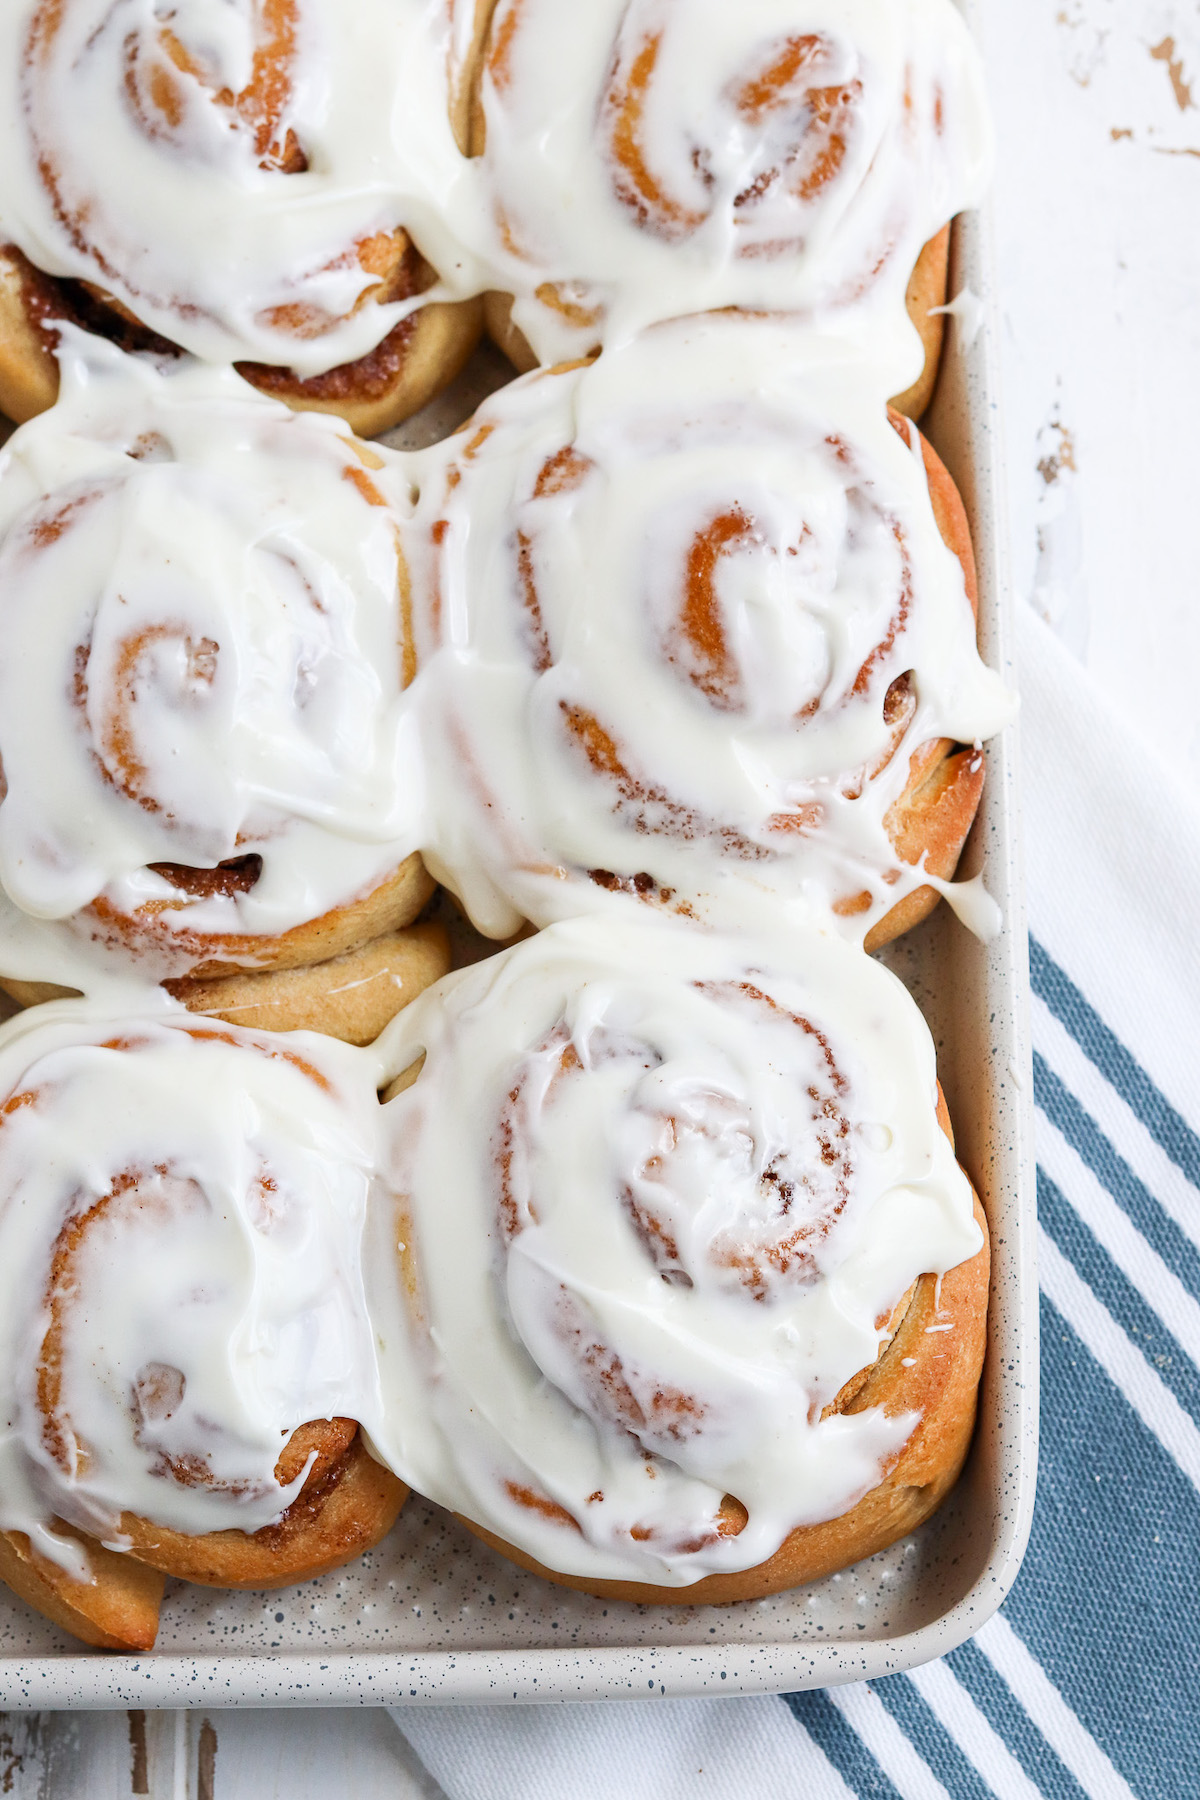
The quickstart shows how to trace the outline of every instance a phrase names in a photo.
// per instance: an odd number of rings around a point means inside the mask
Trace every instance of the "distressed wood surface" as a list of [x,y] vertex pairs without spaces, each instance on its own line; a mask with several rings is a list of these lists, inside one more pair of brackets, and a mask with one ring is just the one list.
[[16,1800],[198,1800],[308,1800],[309,1796],[347,1795],[354,1800],[445,1800],[385,1712],[247,1711],[210,1714],[178,1712],[0,1714],[0,1795]]
[[[985,0],[986,51],[1000,135],[996,211],[1001,280],[1005,429],[1018,589],[1050,620],[1137,729],[1169,758],[1200,767],[1200,712],[1194,698],[1200,639],[1194,486],[1200,373],[1200,7],[1184,0]],[[383,1712],[0,1715],[0,1795],[17,1800],[276,1800],[344,1794],[363,1800],[436,1800],[438,1790]]]
[[1017,589],[1048,618],[1141,736],[1177,764],[1200,769],[1200,719],[1194,673],[1200,658],[1195,482],[1200,379],[1200,12],[1195,0],[985,0],[986,51],[999,128],[996,216],[1004,330],[1002,372]]

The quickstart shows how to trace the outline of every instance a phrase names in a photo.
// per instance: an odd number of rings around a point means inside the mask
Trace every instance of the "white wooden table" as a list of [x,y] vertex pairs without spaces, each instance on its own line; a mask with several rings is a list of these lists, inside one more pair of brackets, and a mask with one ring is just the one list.
[[11,1800],[126,1800],[134,1795],[152,1800],[316,1800],[345,1796],[347,1800],[445,1800],[384,1711],[245,1711],[208,1714],[178,1712],[0,1714],[0,1794]]
[[[1200,656],[1200,428],[1200,5],[1197,0],[985,0],[986,47],[1001,144],[996,204],[1004,320],[1003,367],[1012,523],[1018,588],[1055,626],[1131,724],[1177,765],[1200,772],[1200,710],[1195,695]],[[244,1712],[212,1714],[0,1715],[0,1793],[15,1800],[276,1800],[325,1800],[331,1792],[363,1800],[415,1800],[440,1794],[384,1712]]]

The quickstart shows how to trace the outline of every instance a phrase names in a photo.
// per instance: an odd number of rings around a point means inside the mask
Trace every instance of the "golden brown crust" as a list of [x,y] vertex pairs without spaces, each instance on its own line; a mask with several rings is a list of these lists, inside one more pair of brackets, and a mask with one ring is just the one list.
[[524,334],[514,323],[512,318],[513,296],[492,289],[483,295],[483,313],[485,330],[492,341],[511,362],[520,375],[530,373],[539,366],[538,359]]
[[380,1093],[381,1104],[386,1104],[402,1092],[413,1086],[417,1080],[425,1063],[425,1057],[423,1052],[412,1064],[393,1079]]
[[965,507],[958,489],[948,470],[929,440],[914,426],[907,426],[893,416],[893,423],[906,438],[909,430],[917,429],[934,517],[943,540],[959,561],[963,571],[965,589],[973,614],[978,618],[978,591],[977,572],[969,523]]
[[[445,927],[432,921],[389,933],[339,957],[296,968],[259,971],[214,978],[169,980],[161,984],[192,1013],[252,1028],[276,1031],[313,1030],[355,1045],[371,1044],[395,1014],[450,970],[453,960]],[[0,990],[23,1008],[77,995],[80,990],[0,975]]]
[[[889,810],[884,820],[888,834],[902,862],[915,863],[924,855],[927,870],[942,880],[953,878],[982,796],[986,772],[982,753],[972,748],[956,749],[951,740],[941,739],[921,746],[911,759],[909,783],[899,800]],[[924,886],[910,893],[884,916],[865,937],[864,948],[871,952],[921,923],[935,909],[941,897],[934,887]]]
[[[288,369],[253,363],[239,363],[238,370],[251,385],[295,409],[340,415],[360,437],[377,436],[418,411],[463,369],[484,329],[482,302],[474,299],[461,302],[432,302],[395,326],[376,349],[354,363],[343,365],[322,376],[303,379]],[[39,326],[32,304],[32,286],[12,248],[0,250],[0,411],[19,424],[48,409],[57,399],[59,376],[53,349],[58,335]],[[115,306],[97,307],[92,329],[113,325],[102,334],[119,341],[132,335],[121,324]],[[54,291],[62,292],[60,285],[40,276],[38,286],[51,292],[42,305],[46,315],[74,318],[75,308],[54,302]]]
[[145,948],[173,948],[198,957],[188,979],[240,974],[249,969],[288,969],[331,960],[412,923],[431,897],[436,887],[418,854],[412,854],[371,891],[277,936],[187,933],[186,928],[156,925],[157,915],[168,908],[177,918],[187,907],[186,890],[177,902],[153,903],[130,914],[122,913],[102,895],[79,915],[100,937],[122,945],[135,954]]
[[0,976],[0,990],[15,1002],[23,1009],[61,999],[80,996],[80,990],[44,981],[28,981],[6,976]]
[[92,1571],[92,1581],[78,1582],[58,1565],[34,1550],[26,1534],[0,1531],[0,1580],[44,1617],[83,1642],[97,1648],[130,1651],[148,1651],[154,1644],[165,1583],[162,1574],[124,1555],[116,1553],[56,1520],[53,1527],[60,1535],[77,1540],[85,1549]]
[[[886,814],[885,827],[901,861],[914,865],[924,857],[926,869],[940,879],[952,879],[981,800],[986,772],[982,752],[957,746],[948,738],[921,744],[910,758],[909,780],[902,794]],[[966,594],[974,615],[978,616],[978,583],[971,534],[962,498],[945,465],[919,429],[900,418],[892,409],[892,423],[903,437],[917,430],[927,476],[932,510],[942,538],[961,564]],[[934,887],[924,886],[908,894],[875,924],[864,940],[864,948],[872,952],[916,926],[934,911],[941,897]],[[865,892],[837,908],[847,916],[871,904]]]
[[371,1044],[395,1014],[448,971],[452,962],[445,928],[430,922],[387,934],[337,958],[300,967],[239,974],[215,979],[183,979],[162,984],[191,1011],[250,1027],[275,1031],[312,1030],[357,1045]]
[[307,410],[340,416],[360,438],[379,436],[418,412],[462,371],[483,331],[483,306],[477,298],[460,302],[431,302],[395,326],[375,349],[362,358],[316,377],[302,378],[289,369],[256,363],[238,363],[238,372],[255,387],[298,411]]
[[931,310],[946,303],[949,265],[950,227],[948,223],[922,248],[908,285],[906,296],[907,311],[922,340],[925,357],[922,373],[910,387],[890,402],[894,409],[915,421],[920,419],[930,404],[938,375],[945,331],[945,315]]
[[[485,50],[490,31],[491,19],[500,0],[474,0],[474,22],[472,42],[468,49],[452,96],[450,113],[452,127],[459,149],[467,156],[478,154],[475,144],[475,137],[483,118],[480,95]],[[451,0],[452,11],[462,4],[471,4],[471,0]]]
[[59,373],[52,347],[31,306],[27,263],[11,246],[0,247],[0,412],[19,424],[50,408],[58,396]]
[[[985,1350],[989,1263],[988,1225],[977,1195],[973,1209],[985,1241],[977,1255],[940,1278],[928,1273],[918,1280],[904,1315],[882,1353],[866,1375],[847,1384],[835,1405],[847,1415],[880,1405],[888,1416],[919,1410],[921,1419],[881,1482],[842,1517],[793,1531],[773,1557],[743,1573],[712,1575],[685,1589],[643,1583],[596,1580],[557,1573],[465,1518],[467,1528],[508,1559],[554,1583],[603,1598],[637,1603],[724,1604],[761,1598],[826,1576],[879,1552],[920,1525],[941,1503],[961,1472],[973,1433],[978,1386]],[[728,1496],[722,1511],[734,1533],[745,1510]],[[953,1140],[939,1088],[939,1119]]]
[[[102,1649],[143,1651],[153,1647],[166,1574],[207,1586],[269,1590],[314,1579],[359,1557],[382,1539],[394,1524],[410,1490],[371,1457],[351,1421],[317,1421],[295,1433],[289,1448],[317,1458],[304,1489],[279,1523],[252,1534],[228,1531],[189,1537],[126,1513],[120,1527],[133,1546],[128,1553],[115,1553],[58,1520],[54,1529],[83,1545],[92,1571],[91,1581],[79,1582],[34,1550],[22,1532],[0,1532],[0,1579],[43,1616],[86,1643]],[[281,1460],[281,1479],[294,1479],[299,1470]]]
[[358,1434],[343,1455],[312,1478],[279,1523],[249,1535],[235,1530],[190,1537],[129,1514],[122,1515],[121,1530],[132,1541],[130,1556],[152,1568],[202,1586],[268,1590],[314,1579],[355,1559],[377,1544],[393,1526],[410,1490],[372,1457]]
[[[906,305],[911,321],[920,334],[925,351],[925,363],[921,374],[913,385],[891,401],[893,409],[916,421],[928,407],[936,382],[944,334],[945,316],[929,309],[945,304],[949,259],[950,225],[946,225],[921,250],[906,292]],[[485,332],[521,374],[529,373],[539,365],[529,341],[512,320],[513,296],[494,290],[483,295],[483,320]]]
[[0,244],[0,410],[19,424],[49,408],[58,397],[59,373],[55,352],[60,340],[58,325],[62,320],[105,338],[127,352],[145,351],[168,360],[181,354],[176,347],[133,319],[125,308],[91,284],[53,278],[36,269],[15,246]]
[[[354,363],[342,365],[322,376],[303,379],[288,369],[253,363],[237,364],[239,373],[258,390],[300,411],[309,410],[340,416],[361,437],[378,436],[421,409],[462,370],[483,333],[482,301],[472,299],[460,302],[432,302],[395,326],[376,349]],[[0,411],[19,424],[48,409],[57,399],[59,376],[53,349],[57,334],[41,328],[31,305],[31,286],[12,249],[0,250]],[[90,327],[119,342],[132,336],[113,307],[98,307]],[[75,308],[49,298],[42,309],[49,316],[74,317]],[[61,286],[41,276],[40,286],[61,292]],[[137,342],[122,345],[136,350]]]

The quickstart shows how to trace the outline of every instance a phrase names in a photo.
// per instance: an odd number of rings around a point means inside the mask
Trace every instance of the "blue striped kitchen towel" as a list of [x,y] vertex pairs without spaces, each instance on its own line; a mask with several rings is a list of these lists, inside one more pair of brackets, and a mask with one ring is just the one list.
[[1179,777],[1128,731],[1047,627],[1021,607],[1022,723],[1041,1220],[1042,1418],[1038,1508],[1025,1565],[1008,1602],[971,1642],[926,1668],[875,1682],[774,1698],[583,1706],[403,1710],[395,1720],[451,1800],[932,1800],[1189,1800],[1200,1795],[1200,950],[1200,808]]

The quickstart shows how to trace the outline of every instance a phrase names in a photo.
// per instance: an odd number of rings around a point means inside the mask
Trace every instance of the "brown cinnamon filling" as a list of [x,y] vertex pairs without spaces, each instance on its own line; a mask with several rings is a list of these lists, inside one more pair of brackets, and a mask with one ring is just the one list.
[[680,624],[684,638],[692,653],[688,677],[720,710],[736,710],[742,699],[740,672],[728,646],[717,588],[717,576],[721,558],[757,540],[754,522],[736,505],[727,512],[714,518],[693,540],[688,557]]
[[[128,353],[177,358],[184,354],[178,345],[136,320],[121,303],[84,282],[49,276],[33,266],[14,246],[4,245],[4,251],[18,266],[26,314],[48,351],[58,348],[59,336],[54,324],[64,320]],[[299,397],[336,403],[358,398],[380,399],[396,384],[409,354],[418,319],[411,315],[397,324],[367,355],[316,376],[301,378],[289,367],[246,361],[234,365],[242,376],[262,392],[286,399]],[[386,304],[427,291],[438,277],[404,233],[406,245],[385,281],[363,298],[368,302]]]
[[[238,372],[260,391],[286,399],[299,397],[336,403],[359,398],[369,400],[381,398],[396,384],[409,354],[419,315],[410,315],[395,325],[375,348],[362,357],[315,376],[300,378],[290,368],[249,361],[234,364]],[[426,291],[438,280],[435,272],[404,233],[395,234],[405,240],[398,258],[385,251],[385,260],[391,264],[379,286],[363,298],[369,303],[387,304],[404,300]]]
[[285,1488],[301,1476],[310,1457],[314,1460],[306,1478],[304,1491],[324,1479],[348,1451],[358,1435],[358,1424],[351,1419],[336,1417],[329,1420],[314,1420],[300,1426],[293,1433],[278,1460],[274,1471],[276,1483]]
[[588,871],[588,878],[596,885],[609,892],[624,892],[643,900],[656,899],[664,905],[669,903],[675,891],[666,886],[660,886],[655,877],[644,870],[629,876],[621,876],[605,869],[593,869]]
[[248,1536],[248,1541],[267,1549],[284,1544],[293,1535],[318,1521],[330,1497],[347,1473],[358,1449],[358,1426],[353,1420],[335,1419],[331,1421],[315,1421],[300,1428],[297,1434],[311,1432],[325,1434],[327,1454],[315,1464],[302,1490],[277,1523],[263,1527]]
[[[582,708],[560,700],[560,710],[569,748],[584,755],[595,774],[609,781],[615,791],[612,810],[635,831],[644,836],[663,834],[687,841],[705,837],[717,840],[726,854],[748,861],[764,861],[774,853],[735,830],[673,799],[665,790],[641,779],[627,767],[614,739],[594,715]],[[594,871],[591,878],[604,886],[606,871]],[[615,876],[618,886],[633,880],[636,889],[637,877]]]
[[[756,520],[736,502],[710,518],[692,537],[682,578],[674,637],[663,642],[663,656],[719,711],[733,711],[744,704],[743,678],[725,627],[717,581],[723,559],[750,548],[765,548]],[[647,837],[660,834],[687,841],[715,839],[725,854],[750,862],[771,859],[776,850],[678,800],[635,770],[607,726],[587,708],[564,699],[559,702],[567,749],[583,754],[593,774],[614,788],[612,810],[631,829]],[[877,513],[866,483],[852,483],[846,492],[852,521],[875,523],[893,538],[900,562],[894,607],[883,635],[859,667],[850,694],[862,697],[903,636],[914,600],[912,567],[903,528],[894,516]],[[523,525],[513,536],[515,584],[527,657],[534,675],[543,674],[555,664],[537,580],[535,527]],[[849,774],[842,791],[855,798],[892,758],[915,708],[910,671],[892,681],[883,699],[883,715],[893,734],[884,756],[871,768]],[[544,462],[530,496],[535,502],[569,493],[581,486],[595,465],[568,443]],[[782,838],[819,830],[825,815],[821,802],[805,801],[764,821],[767,831]],[[607,889],[652,898],[658,885],[648,871],[587,870],[590,881]],[[825,442],[840,466],[854,472],[857,458],[848,442],[833,434]],[[821,699],[815,695],[795,715],[799,724],[819,710]],[[805,526],[785,553],[798,557],[808,531]],[[434,540],[440,544],[445,533],[434,527]],[[665,903],[671,892],[664,888],[659,896]]]
[[155,863],[148,865],[151,870],[191,897],[204,898],[215,896],[229,898],[250,892],[262,875],[263,857],[255,852],[223,862],[212,868],[200,868],[170,863]]
[[[186,108],[185,93],[177,78],[182,74],[207,92],[210,102],[251,129],[261,169],[296,174],[308,168],[308,160],[291,129],[280,135],[282,115],[292,92],[291,71],[296,52],[298,0],[260,0],[259,23],[264,36],[254,46],[249,82],[237,93],[227,87],[214,91],[206,79],[206,69],[167,24],[148,34],[131,33],[125,45],[125,93],[131,111],[148,138],[169,138],[182,124]],[[44,30],[52,37],[57,25],[53,0]]]
[[[813,34],[783,39],[757,70],[727,90],[724,97],[749,129],[764,129],[781,114],[795,126],[790,147],[733,198],[733,221],[743,225],[754,208],[782,187],[801,203],[811,203],[843,169],[862,96],[861,81],[814,85],[830,73],[835,48],[827,37]],[[614,192],[642,227],[670,241],[689,236],[704,223],[710,209],[690,207],[668,191],[651,165],[647,111],[662,47],[663,32],[646,35],[631,58],[617,58],[603,106]],[[702,145],[695,143],[691,155],[692,168],[706,193],[715,186],[708,153]],[[799,247],[795,240],[742,245],[743,255],[780,255]]]
[[53,326],[59,321],[73,324],[92,335],[101,337],[126,353],[176,357],[182,355],[178,346],[131,318],[126,309],[118,309],[85,283],[71,279],[52,277],[35,268],[15,246],[5,244],[4,253],[17,265],[26,315],[47,349],[56,350],[60,336]]

